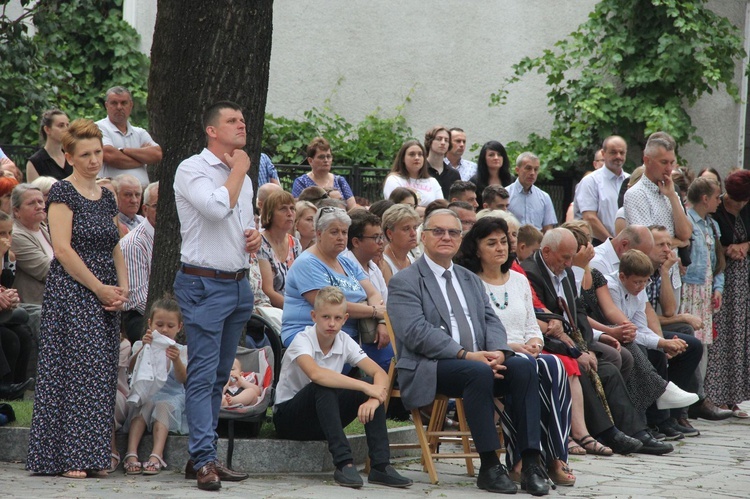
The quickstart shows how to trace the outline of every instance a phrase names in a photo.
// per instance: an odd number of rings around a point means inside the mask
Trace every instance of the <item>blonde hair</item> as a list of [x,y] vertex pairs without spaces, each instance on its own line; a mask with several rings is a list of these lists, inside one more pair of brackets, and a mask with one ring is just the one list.
[[649,257],[644,253],[639,250],[633,249],[625,252],[620,259],[619,271],[627,277],[633,275],[639,277],[650,277],[654,272],[652,263]]
[[346,306],[346,299],[340,288],[333,286],[327,286],[319,290],[314,301],[314,309],[317,310],[323,306],[328,305],[342,305]]

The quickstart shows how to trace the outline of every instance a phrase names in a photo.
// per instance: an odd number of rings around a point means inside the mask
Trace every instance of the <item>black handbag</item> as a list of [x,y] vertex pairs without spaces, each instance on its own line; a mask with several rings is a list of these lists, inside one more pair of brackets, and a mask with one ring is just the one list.
[[[570,346],[559,339],[546,336],[544,336],[544,350],[555,354],[564,355],[576,359],[582,355],[582,352],[575,346]],[[536,312],[536,318],[544,322],[549,322],[552,320],[559,320],[563,325],[564,332],[570,336],[572,330],[571,326],[563,316],[557,314],[546,312]]]

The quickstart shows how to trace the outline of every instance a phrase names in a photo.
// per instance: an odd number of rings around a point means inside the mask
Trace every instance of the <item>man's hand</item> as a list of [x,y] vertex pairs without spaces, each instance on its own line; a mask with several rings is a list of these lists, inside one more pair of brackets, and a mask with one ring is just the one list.
[[657,182],[657,185],[661,194],[667,197],[674,196],[678,196],[674,188],[674,184],[671,175],[665,177],[660,181]]
[[500,351],[495,351],[491,352],[487,351],[479,351],[475,352],[467,352],[466,360],[470,360],[484,363],[490,367],[495,371],[495,378],[502,379],[503,377],[500,371],[504,371],[508,368],[503,365],[505,358],[504,353]]
[[235,149],[231,155],[227,153],[224,154],[224,161],[227,166],[233,171],[239,169],[244,175],[249,171],[251,163],[249,157],[245,151],[241,149]]
[[668,356],[670,358],[674,357],[684,352],[687,348],[687,343],[683,340],[675,336],[671,339],[660,339],[658,345]]
[[699,330],[703,328],[703,322],[700,317],[688,313],[684,313],[678,315],[679,320],[688,324],[695,330]]
[[244,233],[246,240],[246,244],[245,248],[246,252],[252,254],[256,253],[259,249],[261,245],[262,238],[260,232],[254,229],[247,229]]
[[607,335],[615,339],[622,344],[627,344],[635,340],[637,330],[636,326],[630,322],[626,321],[618,325],[612,326],[611,331]]
[[674,265],[676,263],[680,260],[679,257],[675,251],[670,251],[667,259],[661,266],[659,270],[663,280],[665,276],[666,276]]
[[563,342],[567,346],[571,347],[575,346],[575,342],[565,333],[561,321],[556,319],[553,319],[548,322],[548,326],[545,335],[552,338],[556,338]]
[[619,341],[613,337],[607,334],[601,334],[598,341],[611,347],[617,350],[618,351],[621,349]]
[[370,383],[364,382],[368,386],[365,386],[363,392],[372,399],[373,399],[382,404],[385,400],[387,395],[387,391],[386,387]]
[[579,365],[582,370],[588,373],[589,371],[593,370],[594,372],[597,371],[597,367],[598,365],[596,357],[593,353],[589,352],[584,352],[577,360]]
[[369,423],[374,418],[374,413],[378,408],[382,402],[380,402],[376,399],[372,398],[360,405],[358,412],[358,417],[359,421],[363,424]]

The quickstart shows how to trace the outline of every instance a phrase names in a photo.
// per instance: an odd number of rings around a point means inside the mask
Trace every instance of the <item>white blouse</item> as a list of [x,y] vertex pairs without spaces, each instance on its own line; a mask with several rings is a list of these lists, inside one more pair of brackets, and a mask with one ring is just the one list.
[[510,276],[507,282],[503,285],[494,285],[483,282],[485,290],[490,300],[491,307],[506,328],[507,343],[515,343],[524,344],[532,338],[544,339],[536,320],[532,300],[530,284],[525,276],[513,270],[509,270]]

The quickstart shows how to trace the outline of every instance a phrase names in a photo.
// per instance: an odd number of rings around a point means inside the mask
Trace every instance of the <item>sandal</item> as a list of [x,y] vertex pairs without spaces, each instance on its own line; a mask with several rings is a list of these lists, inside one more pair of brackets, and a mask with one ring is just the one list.
[[[138,475],[142,473],[142,465],[138,458],[137,454],[133,453],[126,454],[124,459],[123,466],[125,474],[130,475]],[[130,458],[135,458],[137,461],[130,462],[127,460]]]
[[741,409],[740,409],[738,405],[733,405],[730,410],[732,411],[733,416],[737,418],[744,419],[750,418],[750,414],[749,414],[745,411]]
[[[152,453],[149,457],[149,461],[142,463],[143,471],[143,475],[156,475],[160,473],[161,469],[167,467],[167,463],[158,455]],[[151,458],[155,458],[156,462],[152,461]]]
[[87,477],[87,473],[85,471],[81,470],[69,470],[69,471],[62,473],[58,475],[65,478],[74,479],[84,479]]
[[586,455],[586,450],[582,447],[573,439],[569,437],[568,444],[568,455]]
[[611,448],[605,446],[589,435],[585,435],[580,439],[574,439],[578,444],[586,450],[587,454],[597,455],[602,456],[612,456],[613,452]]
[[119,454],[112,452],[111,455],[111,466],[108,472],[111,473],[115,472],[118,469],[121,462],[121,458]]
[[[560,486],[574,486],[576,479],[572,472],[572,469],[568,467],[567,463],[557,459],[548,469],[548,476],[553,483]],[[554,468],[559,462],[559,468]]]

